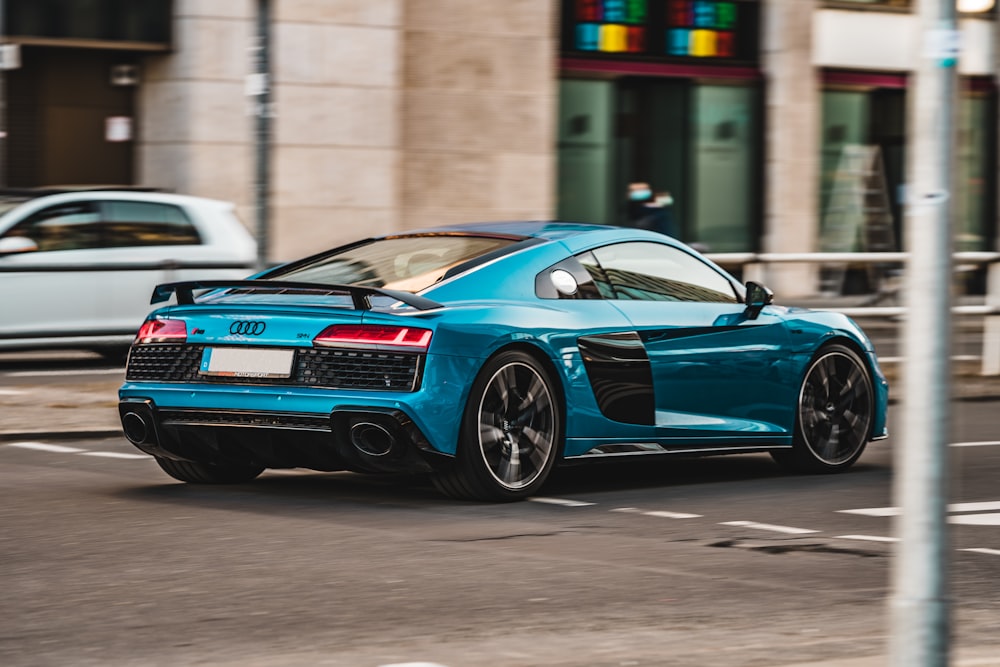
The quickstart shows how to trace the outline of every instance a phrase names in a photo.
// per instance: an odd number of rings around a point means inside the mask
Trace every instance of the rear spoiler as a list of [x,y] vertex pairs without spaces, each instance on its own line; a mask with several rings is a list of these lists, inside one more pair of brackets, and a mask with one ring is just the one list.
[[154,288],[150,303],[155,304],[166,301],[176,292],[178,305],[187,305],[196,303],[194,291],[227,288],[237,288],[287,291],[327,294],[332,292],[350,295],[355,310],[371,310],[370,297],[375,296],[389,297],[420,310],[430,310],[443,307],[442,304],[410,292],[342,284],[324,284],[303,282],[247,279],[248,280],[200,280],[176,282],[160,284]]

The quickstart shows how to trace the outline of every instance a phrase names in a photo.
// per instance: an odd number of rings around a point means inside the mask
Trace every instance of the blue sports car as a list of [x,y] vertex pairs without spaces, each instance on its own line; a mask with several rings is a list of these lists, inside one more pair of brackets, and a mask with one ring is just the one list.
[[853,465],[869,441],[886,437],[888,388],[870,341],[856,324],[841,314],[772,305],[771,291],[753,281],[744,285],[686,245],[650,231],[548,221],[460,225],[370,238],[283,265],[245,280],[179,282],[157,286],[152,303],[175,301],[149,314],[131,348],[118,408],[126,437],[176,479],[193,483],[237,483],[251,480],[268,468],[429,473],[439,490],[456,498],[515,501],[537,492],[555,465],[619,457],[769,452],[780,465],[799,471],[839,472]]

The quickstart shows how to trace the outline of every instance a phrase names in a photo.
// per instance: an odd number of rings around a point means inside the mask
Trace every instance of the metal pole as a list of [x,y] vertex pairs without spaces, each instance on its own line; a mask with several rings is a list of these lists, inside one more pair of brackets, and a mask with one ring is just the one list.
[[905,208],[905,242],[911,254],[906,273],[905,305],[908,313],[904,335],[903,402],[902,437],[895,441],[894,501],[902,510],[896,524],[898,543],[893,565],[890,611],[890,664],[894,667],[946,667],[949,659],[950,604],[948,597],[948,542],[946,514],[950,386],[951,219],[951,195],[950,178],[953,149],[953,115],[958,44],[954,0],[919,0],[917,11],[922,34],[922,48],[908,96],[908,178]]
[[255,50],[255,67],[254,84],[252,88],[255,120],[256,165],[254,182],[256,219],[256,232],[258,247],[256,270],[260,271],[267,267],[269,244],[269,209],[271,109],[270,54],[270,0],[257,0],[257,30]]

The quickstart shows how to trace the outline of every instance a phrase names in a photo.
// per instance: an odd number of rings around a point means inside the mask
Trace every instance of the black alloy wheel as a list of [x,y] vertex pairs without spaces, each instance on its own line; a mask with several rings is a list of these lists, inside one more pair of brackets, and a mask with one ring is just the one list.
[[774,450],[772,455],[778,463],[799,471],[812,472],[837,472],[847,469],[859,458],[871,436],[874,408],[873,384],[869,370],[859,355],[851,348],[838,344],[829,344],[820,349],[807,368],[799,393],[792,450]]
[[497,501],[514,501],[530,496],[544,483],[556,460],[562,437],[561,414],[552,382],[546,370],[529,354],[514,349],[499,353],[486,363],[474,382],[463,416],[457,455],[453,466],[436,474],[433,479],[437,487],[448,495],[470,499]]

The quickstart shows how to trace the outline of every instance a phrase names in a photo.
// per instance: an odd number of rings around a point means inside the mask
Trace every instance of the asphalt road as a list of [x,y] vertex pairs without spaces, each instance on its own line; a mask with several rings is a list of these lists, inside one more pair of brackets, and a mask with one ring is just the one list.
[[[267,473],[251,485],[200,487],[175,483],[122,439],[0,442],[0,665],[329,665],[358,667],[426,663],[455,667],[765,666],[827,661],[831,665],[884,664],[884,660],[851,662],[885,652],[892,527],[889,515],[892,455],[906,445],[894,438],[872,445],[853,470],[837,477],[781,475],[768,457],[756,455],[581,467],[559,471],[535,501],[504,505],[455,502],[438,496],[425,478],[295,472]],[[956,653],[974,657],[954,664],[1000,665],[1000,486],[1000,448],[996,426],[1000,401],[955,402],[952,456],[951,572]]]

